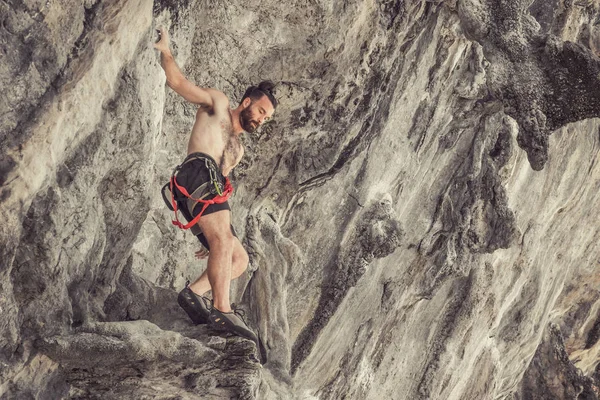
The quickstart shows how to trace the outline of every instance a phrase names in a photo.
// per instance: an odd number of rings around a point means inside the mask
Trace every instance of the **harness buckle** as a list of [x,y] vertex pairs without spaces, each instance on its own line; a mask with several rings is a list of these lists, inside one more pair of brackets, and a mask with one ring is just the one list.
[[221,187],[222,185],[217,178],[217,173],[212,163],[209,163],[209,159],[205,159],[205,164],[206,166],[209,171],[209,175],[211,182],[215,189],[217,194],[222,197],[223,192]]

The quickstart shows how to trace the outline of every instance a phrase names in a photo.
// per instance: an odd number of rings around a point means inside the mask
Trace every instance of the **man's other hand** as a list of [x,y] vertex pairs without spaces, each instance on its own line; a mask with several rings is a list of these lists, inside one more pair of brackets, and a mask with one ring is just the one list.
[[204,247],[201,248],[201,249],[195,252],[195,254],[196,258],[200,259],[204,259],[208,256],[209,252],[209,250]]

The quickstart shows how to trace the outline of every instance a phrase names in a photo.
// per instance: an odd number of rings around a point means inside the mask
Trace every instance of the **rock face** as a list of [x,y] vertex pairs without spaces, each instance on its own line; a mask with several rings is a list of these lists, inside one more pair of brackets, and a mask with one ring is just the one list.
[[[0,228],[0,398],[19,398],[464,399],[597,399],[600,376],[600,234],[595,211],[600,209],[600,37],[597,2],[473,0],[443,1],[276,1],[183,2],[138,0],[37,2],[1,2],[0,189],[2,221]],[[156,26],[169,28],[176,60],[191,81],[224,91],[235,105],[247,86],[267,78],[278,82],[276,119],[245,139],[246,155],[231,177],[236,190],[231,202],[234,225],[251,258],[248,273],[233,283],[233,300],[242,303],[262,342],[258,349],[245,339],[218,335],[205,327],[192,325],[176,304],[176,292],[206,266],[193,258],[197,239],[173,227],[158,190],[184,156],[196,109],[168,89],[152,43]]]
[[514,399],[554,399],[558,398],[581,399],[593,399],[598,397],[595,393],[594,380],[588,377],[582,376],[581,371],[574,367],[566,353],[560,331],[556,326],[550,326],[530,365],[524,377],[520,392],[515,393]]

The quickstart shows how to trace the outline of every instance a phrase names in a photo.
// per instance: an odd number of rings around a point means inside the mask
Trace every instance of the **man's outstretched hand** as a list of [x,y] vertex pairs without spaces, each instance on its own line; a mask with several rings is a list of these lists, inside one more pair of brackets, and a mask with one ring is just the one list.
[[162,26],[157,29],[157,31],[159,39],[154,45],[156,49],[166,53],[170,52],[169,45],[169,38],[168,31]]
[[200,259],[204,259],[208,256],[209,252],[209,250],[204,247],[201,248],[201,249],[195,252],[195,254],[196,258]]

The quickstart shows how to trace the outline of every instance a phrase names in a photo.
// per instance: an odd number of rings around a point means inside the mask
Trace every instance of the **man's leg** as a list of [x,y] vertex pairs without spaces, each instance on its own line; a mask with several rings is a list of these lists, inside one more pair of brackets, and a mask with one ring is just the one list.
[[[232,233],[230,227],[230,212],[219,211],[200,218],[199,224],[210,247],[207,269],[207,276],[213,293],[213,307],[208,317],[209,324],[213,329],[230,332],[249,339],[257,343],[258,339],[256,335],[249,327],[238,310],[232,311],[229,298],[230,282],[232,278],[232,266],[233,250],[239,242]],[[247,265],[247,258],[242,258],[242,262]]]
[[246,270],[248,266],[249,262],[249,257],[246,251],[237,237],[234,237],[234,245],[232,261],[232,280],[237,278],[243,274]]
[[199,224],[205,237],[209,244],[211,250],[208,257],[207,267],[206,271],[208,280],[212,289],[213,301],[214,307],[223,312],[230,312],[229,290],[232,273],[232,259],[234,243],[235,238],[232,233],[230,227],[230,211],[223,210],[200,217]]
[[[237,277],[246,269],[248,262],[248,257],[238,239],[234,236],[230,227],[230,212],[223,210],[200,217],[199,224],[211,250],[209,254],[206,272],[206,277],[212,290],[213,298],[213,307],[210,309],[201,305],[208,299],[194,295],[190,287],[186,287],[179,295],[178,302],[196,324],[208,322],[209,326],[216,330],[229,332],[249,339],[258,344],[258,339],[256,335],[248,326],[239,310],[232,311],[229,298],[230,283],[231,279]],[[204,290],[207,286],[201,276],[197,282],[200,290]],[[231,271],[235,265],[235,272]]]
[[[249,260],[248,254],[243,247],[240,241],[237,237],[233,238],[234,243],[232,257],[231,280],[235,279],[240,276],[247,268]],[[199,295],[203,295],[211,289],[208,277],[208,267],[196,281],[189,286],[193,292]]]

